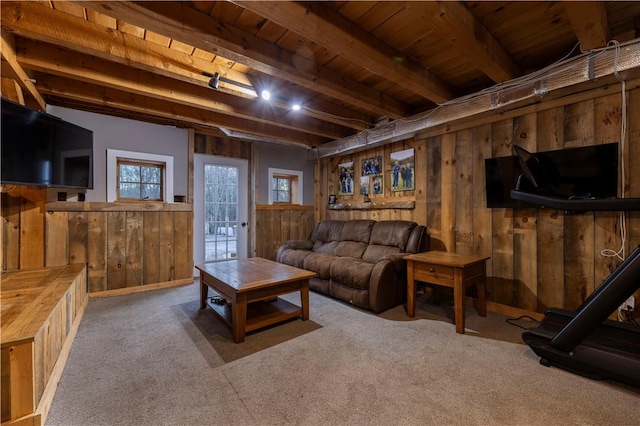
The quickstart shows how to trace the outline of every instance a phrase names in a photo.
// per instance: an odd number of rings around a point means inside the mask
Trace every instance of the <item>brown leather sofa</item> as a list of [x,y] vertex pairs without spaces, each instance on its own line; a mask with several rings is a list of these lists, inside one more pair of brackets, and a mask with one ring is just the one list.
[[310,288],[365,309],[381,312],[406,301],[406,263],[402,258],[405,254],[428,251],[430,240],[426,227],[413,222],[400,220],[377,221],[369,220],[351,220],[345,221],[327,220],[317,224],[310,240],[289,240],[278,249],[276,260],[281,263],[316,272],[318,276],[310,280]]

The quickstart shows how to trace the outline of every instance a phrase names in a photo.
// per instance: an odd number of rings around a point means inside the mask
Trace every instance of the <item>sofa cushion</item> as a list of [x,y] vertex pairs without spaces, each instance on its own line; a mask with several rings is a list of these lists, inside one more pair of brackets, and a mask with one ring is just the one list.
[[355,258],[360,259],[368,246],[367,244],[359,242],[347,241],[341,241],[337,246],[334,253],[336,256],[347,257]]
[[353,220],[345,222],[342,232],[341,239],[334,251],[334,255],[345,257],[361,258],[368,245],[373,225],[375,222],[371,220]]
[[376,222],[372,220],[351,220],[346,222],[345,221],[342,231],[340,241],[348,241],[361,242],[367,244],[369,244],[373,226]]
[[379,261],[384,258],[387,258],[395,254],[401,253],[401,250],[397,247],[388,246],[384,245],[369,245],[363,255],[361,259],[367,262],[374,263]]
[[303,268],[304,263],[304,259],[313,252],[309,250],[289,249],[283,251],[280,257],[280,262],[285,264],[299,268]]
[[388,246],[397,247],[404,253],[410,234],[417,224],[414,222],[399,220],[377,221],[373,226],[369,243],[375,245],[383,245]]
[[369,289],[371,274],[375,265],[375,264],[352,258],[344,257],[337,257],[330,265],[330,277],[332,281],[336,281],[345,286],[361,289]]
[[320,253],[333,254],[338,243],[341,241],[342,231],[344,225],[344,221],[332,220],[327,220],[319,223],[316,227],[312,236],[313,246],[313,251]]
[[303,269],[314,272],[318,273],[318,278],[323,279],[330,279],[330,267],[333,260],[340,259],[333,255],[322,253],[312,253],[305,257],[303,264]]

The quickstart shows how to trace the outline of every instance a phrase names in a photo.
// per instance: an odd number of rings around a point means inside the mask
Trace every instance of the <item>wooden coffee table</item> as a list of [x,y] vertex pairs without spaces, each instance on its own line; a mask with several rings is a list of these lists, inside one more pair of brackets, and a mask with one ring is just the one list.
[[[316,273],[261,258],[247,258],[200,265],[195,267],[200,271],[201,310],[208,305],[232,329],[234,342],[239,343],[244,341],[246,332],[248,332],[301,316],[302,320],[309,320],[309,278],[315,277]],[[301,306],[297,306],[277,297],[278,295],[300,291]],[[224,299],[221,304],[214,303],[208,294],[210,288]]]

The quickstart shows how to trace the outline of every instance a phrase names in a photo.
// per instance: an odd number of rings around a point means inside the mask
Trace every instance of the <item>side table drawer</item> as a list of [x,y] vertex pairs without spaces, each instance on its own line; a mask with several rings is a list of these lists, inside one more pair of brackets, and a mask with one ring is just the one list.
[[448,281],[452,281],[454,277],[454,268],[452,267],[435,264],[415,262],[413,267],[415,279],[428,282],[439,282],[443,280]]

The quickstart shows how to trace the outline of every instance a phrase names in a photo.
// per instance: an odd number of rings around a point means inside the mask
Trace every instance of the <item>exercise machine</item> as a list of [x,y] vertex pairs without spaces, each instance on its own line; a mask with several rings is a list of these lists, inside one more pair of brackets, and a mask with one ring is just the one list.
[[[575,311],[553,308],[546,311],[544,319],[535,327],[523,332],[522,338],[540,358],[540,364],[547,366],[554,366],[593,379],[611,379],[640,388],[640,326],[609,320],[611,314],[640,288],[640,246],[638,246],[596,289]],[[511,193],[512,198],[528,202],[538,206],[549,207],[573,212],[598,210],[603,211],[640,210],[640,198],[596,199],[589,196],[568,197],[554,194],[551,185],[544,185],[550,165],[518,146],[516,150],[526,181],[520,182]]]
[[575,312],[556,308],[547,309],[544,319],[535,327],[523,332],[522,338],[540,358],[540,364],[547,366],[554,366],[594,379],[612,379],[640,388],[640,326],[608,320],[608,316],[640,288],[640,246],[638,246],[602,283],[582,304]]

